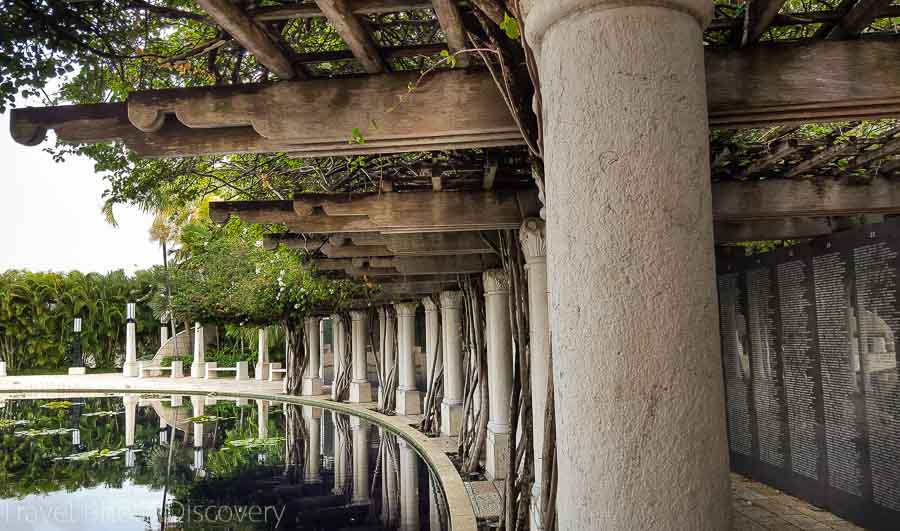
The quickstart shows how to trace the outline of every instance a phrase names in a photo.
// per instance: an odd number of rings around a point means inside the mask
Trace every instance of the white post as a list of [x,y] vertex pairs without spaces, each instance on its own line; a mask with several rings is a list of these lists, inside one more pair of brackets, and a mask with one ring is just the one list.
[[168,340],[169,336],[169,329],[166,322],[165,323],[164,317],[160,317],[160,347],[165,344]]
[[547,258],[554,371],[559,486],[556,499],[559,531],[590,529],[689,529],[700,531],[730,529],[731,497],[716,295],[709,150],[708,108],[705,81],[703,31],[714,13],[710,0],[557,0],[553,2],[523,2],[524,32],[537,57],[543,101],[547,220]]
[[510,289],[508,275],[501,269],[483,272],[483,281],[485,292],[487,360],[488,371],[489,417],[485,461],[485,474],[490,479],[505,479],[509,456],[508,447],[508,439],[510,430],[509,405],[512,389],[513,362],[510,321],[509,294]]
[[269,373],[269,363],[268,340],[267,328],[263,327],[258,330],[258,360],[255,369],[255,379],[261,381],[268,379]]
[[367,374],[368,314],[362,311],[350,311],[351,318],[352,348],[352,380],[350,386],[349,403],[360,403],[371,402],[372,398],[371,387]]
[[429,297],[424,297],[422,301],[425,311],[426,347],[426,393],[431,393],[433,384],[431,380],[432,375],[436,376],[443,366],[443,362],[439,338],[438,330],[440,326],[440,315],[437,304]]
[[380,345],[381,351],[379,354],[381,358],[383,375],[385,382],[379,387],[378,396],[378,400],[379,408],[383,408],[385,401],[385,390],[383,387],[391,370],[395,370],[396,357],[395,352],[396,324],[392,313],[385,307],[380,307],[378,311],[380,330]]
[[322,381],[319,375],[320,371],[320,354],[321,350],[320,335],[320,319],[317,317],[310,317],[305,320],[305,330],[309,347],[308,360],[306,371],[303,377],[301,395],[306,396],[316,396],[322,394]]
[[353,441],[353,489],[351,503],[356,504],[368,504],[370,495],[369,488],[369,440],[368,433],[369,425],[358,417],[351,417],[350,421],[351,425]]
[[544,444],[545,416],[549,373],[550,333],[548,314],[548,297],[545,243],[545,224],[541,219],[529,218],[524,221],[520,229],[520,239],[526,263],[528,291],[530,335],[530,350],[533,430],[534,480],[531,502],[532,508],[532,531],[540,531],[543,520],[541,506],[542,494],[541,490]]
[[318,374],[320,381],[324,383],[326,358],[325,341],[325,326],[328,319],[321,319],[319,323],[319,329],[318,331],[320,350],[319,369]]
[[343,320],[339,314],[333,314],[331,317],[332,326],[333,348],[333,375],[331,389],[332,399],[337,399],[337,390],[336,385],[339,373],[342,367],[344,350],[344,343]]
[[303,415],[307,423],[308,433],[308,450],[306,456],[306,483],[317,483],[321,481],[320,473],[321,453],[321,420],[322,410],[309,406],[303,406]]
[[400,510],[400,530],[405,531],[420,531],[418,457],[412,447],[403,438],[398,438],[400,465],[400,491],[401,495]]
[[413,303],[399,303],[395,305],[397,313],[398,339],[398,386],[396,398],[396,412],[401,415],[416,415],[422,412],[421,398],[421,392],[416,389],[414,346],[415,340],[415,312],[417,305]]
[[136,314],[135,303],[128,303],[126,307],[127,320],[126,323],[126,354],[123,366],[123,376],[128,377],[138,377],[136,354],[136,325],[135,316]]
[[205,370],[206,368],[205,359],[205,346],[204,329],[200,322],[196,322],[194,328],[194,337],[193,360],[191,368],[191,376],[194,378],[206,378]]
[[462,291],[445,291],[440,294],[442,321],[442,343],[444,371],[444,395],[441,406],[441,433],[446,436],[458,436],[462,419],[463,393],[463,364],[461,320]]

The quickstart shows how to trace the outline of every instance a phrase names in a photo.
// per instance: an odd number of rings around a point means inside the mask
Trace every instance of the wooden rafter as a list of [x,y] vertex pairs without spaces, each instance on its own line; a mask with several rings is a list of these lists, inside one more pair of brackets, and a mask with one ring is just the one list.
[[892,0],[857,0],[849,10],[829,32],[826,39],[833,40],[838,40],[858,37],[863,30],[874,22],[880,13],[892,3]]
[[[430,8],[431,4],[429,0],[353,0],[350,4],[350,9],[353,14],[358,15],[390,13]],[[248,11],[257,21],[280,21],[301,18],[312,18],[324,16],[322,11],[316,4],[309,3],[293,6],[277,6],[259,7]]]
[[787,0],[749,0],[749,5],[745,8],[744,16],[734,31],[734,40],[740,46],[744,46],[758,42],[780,11]]
[[715,241],[717,244],[748,241],[779,240],[811,238],[831,234],[837,230],[838,226],[831,218],[824,217],[820,218],[799,217],[793,218],[744,222],[716,222],[714,226]]
[[261,26],[230,0],[198,0],[198,4],[210,15],[215,22],[227,32],[255,57],[259,63],[263,65],[280,78],[288,80],[297,77],[297,72],[288,57]]
[[768,151],[768,152],[758,158],[741,170],[735,174],[734,178],[739,179],[745,179],[752,175],[762,172],[778,162],[795,152],[799,149],[799,141],[792,139],[788,139],[775,142]]
[[[456,4],[455,0],[433,0],[432,4],[437,18],[445,35],[450,53],[455,53],[467,48],[465,31],[459,9]],[[464,54],[456,55],[456,62],[461,66],[466,66],[468,63],[468,57]]]
[[352,9],[348,0],[314,0],[322,12],[353,53],[355,57],[369,74],[377,74],[385,71],[385,64],[375,43],[364,26]]
[[826,147],[817,153],[807,158],[801,162],[790,167],[782,176],[786,178],[795,178],[813,172],[824,165],[829,163],[847,154],[856,148],[856,143],[854,139],[849,139],[848,141],[838,144],[832,144]]

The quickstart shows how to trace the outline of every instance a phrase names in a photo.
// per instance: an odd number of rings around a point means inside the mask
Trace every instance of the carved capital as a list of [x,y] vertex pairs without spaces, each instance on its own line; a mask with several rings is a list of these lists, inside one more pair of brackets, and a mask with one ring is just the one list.
[[463,294],[461,291],[443,291],[440,295],[440,299],[442,308],[449,309],[457,309],[461,307]]
[[414,317],[418,304],[411,302],[407,302],[403,303],[397,303],[394,305],[396,310],[399,317]]
[[436,312],[438,308],[437,306],[430,296],[426,296],[428,297],[423,297],[422,302],[426,312]]
[[363,311],[354,310],[349,312],[351,317],[352,322],[358,322],[364,320],[367,316],[367,312]]
[[[317,316],[313,316],[315,317],[309,317],[305,318],[305,321],[308,327],[314,327],[318,330],[319,323],[321,320],[321,318]],[[260,329],[261,331],[265,329]]]
[[545,222],[537,218],[527,218],[523,222],[519,232],[520,241],[527,263],[541,262],[545,261],[546,255],[545,228]]
[[502,293],[508,293],[510,289],[509,277],[505,271],[501,269],[487,270],[483,274],[483,281],[485,293],[487,295]]

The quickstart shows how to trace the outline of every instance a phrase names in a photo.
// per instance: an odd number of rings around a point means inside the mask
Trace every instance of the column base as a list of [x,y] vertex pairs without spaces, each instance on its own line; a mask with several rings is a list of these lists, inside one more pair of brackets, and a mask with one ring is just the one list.
[[488,479],[493,480],[498,480],[505,479],[506,475],[509,456],[508,449],[509,437],[508,428],[493,427],[489,424],[487,432],[485,455],[485,474]]
[[422,403],[421,392],[414,389],[406,390],[402,389],[398,389],[396,393],[396,413],[400,415],[417,415],[422,413]]
[[265,363],[259,364],[259,363],[255,365],[254,375],[254,379],[258,381],[268,380],[269,374],[269,363]]
[[[71,375],[85,375],[86,373],[86,368],[84,367],[70,367],[68,370],[68,374]],[[130,375],[126,373],[125,376],[136,376],[136,374],[132,375]]]
[[317,378],[304,378],[302,382],[301,393],[302,396],[317,396],[322,394],[322,383],[321,379]]
[[191,378],[205,378],[206,374],[205,373],[205,365],[203,364],[193,363],[191,366]]
[[462,404],[453,404],[445,402],[441,402],[441,434],[445,436],[458,436],[461,426],[463,413],[462,408]]
[[[138,377],[138,366],[136,362],[126,362],[123,366],[123,377]],[[84,369],[84,366],[79,368],[70,368],[70,372],[73,369]],[[85,374],[83,373],[77,373],[80,374]]]
[[372,391],[370,383],[365,381],[359,382],[355,381],[351,381],[349,393],[349,402],[354,403],[366,403],[372,401]]

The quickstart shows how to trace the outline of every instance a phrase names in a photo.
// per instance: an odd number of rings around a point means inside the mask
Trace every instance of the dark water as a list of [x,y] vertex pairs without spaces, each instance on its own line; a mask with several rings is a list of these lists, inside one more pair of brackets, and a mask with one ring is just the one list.
[[180,529],[252,530],[265,529],[364,529],[449,530],[445,498],[423,460],[401,439],[361,419],[316,408],[265,401],[187,396],[128,395],[44,400],[0,400],[0,531],[55,530],[102,531]]

